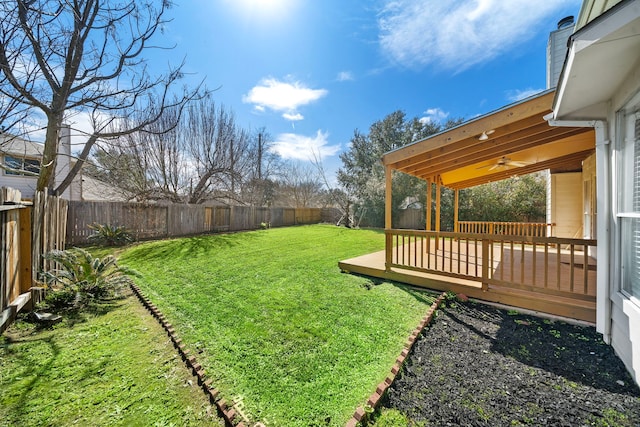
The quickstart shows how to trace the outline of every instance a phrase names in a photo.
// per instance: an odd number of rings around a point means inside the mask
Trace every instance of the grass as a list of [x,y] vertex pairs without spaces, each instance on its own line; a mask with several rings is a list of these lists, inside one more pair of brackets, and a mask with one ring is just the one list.
[[121,253],[121,262],[139,271],[144,276],[136,281],[143,291],[167,316],[185,343],[197,354],[198,360],[227,400],[241,398],[252,421],[263,421],[276,426],[344,425],[358,405],[363,405],[378,383],[384,379],[408,336],[433,301],[433,296],[398,284],[374,283],[364,278],[341,273],[336,263],[340,260],[383,249],[384,233],[370,230],[354,230],[329,226],[307,226],[264,230],[253,232],[188,238],[140,244]]
[[71,425],[112,426],[195,426],[220,425],[218,420],[207,414],[212,409],[198,385],[188,386],[192,377],[175,353],[164,332],[153,318],[147,314],[133,297],[129,297],[93,307],[91,311],[81,315],[65,316],[63,322],[50,328],[43,329],[31,323],[18,320],[0,339],[0,426],[56,426]]

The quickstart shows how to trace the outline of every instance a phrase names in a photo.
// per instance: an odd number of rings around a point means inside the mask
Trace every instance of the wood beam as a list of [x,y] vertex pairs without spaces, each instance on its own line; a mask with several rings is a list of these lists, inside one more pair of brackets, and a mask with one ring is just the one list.
[[455,189],[454,192],[454,232],[458,233],[459,231],[459,189]]
[[392,168],[388,166],[385,166],[385,229],[392,229]]
[[432,225],[431,227],[432,219],[432,201],[433,203],[432,194],[433,190],[432,185],[432,181],[429,177],[426,181],[427,182],[426,193],[426,208],[425,206],[426,219],[425,230],[430,231],[432,230]]
[[549,130],[546,132],[538,134],[535,138],[529,137],[523,137],[516,140],[503,142],[495,141],[492,146],[483,150],[475,150],[473,146],[466,151],[459,151],[428,165],[418,166],[404,172],[415,176],[439,174],[492,159],[497,157],[511,154],[528,149],[548,144],[558,140],[567,138],[584,133],[592,130],[583,128],[562,128],[558,127],[557,130]]
[[439,176],[436,179],[436,207],[435,214],[436,214],[435,218],[436,222],[435,223],[435,231],[438,232],[440,231],[440,223],[441,201],[441,180]]
[[498,143],[509,137],[515,140],[520,136],[534,135],[540,133],[553,129],[541,116],[534,116],[496,130],[489,139],[482,141],[478,140],[477,137],[470,138],[454,143],[449,144],[437,150],[434,150],[399,161],[393,164],[394,168],[402,171],[409,170],[413,166],[431,162],[435,160],[446,160],[446,156],[450,156],[454,153],[460,154],[461,150],[463,153],[481,151],[493,147]]
[[463,189],[473,187],[491,182],[503,180],[515,176],[519,176],[557,167],[578,161],[582,161],[594,152],[594,150],[587,150],[539,163],[518,168],[513,168],[492,174],[457,182],[447,183],[447,187],[454,189]]
[[384,164],[392,164],[404,159],[418,155],[469,138],[476,137],[485,131],[499,128],[529,117],[539,115],[543,116],[550,111],[555,93],[555,91],[550,91],[532,99],[524,101],[512,106],[508,106],[492,113],[428,138],[386,154],[383,158]]

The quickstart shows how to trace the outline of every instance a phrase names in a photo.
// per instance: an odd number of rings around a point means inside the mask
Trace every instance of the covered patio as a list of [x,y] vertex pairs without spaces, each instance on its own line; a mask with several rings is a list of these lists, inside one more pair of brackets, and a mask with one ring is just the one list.
[[[594,203],[595,195],[595,167],[592,167],[596,136],[591,128],[551,127],[547,122],[555,92],[549,90],[441,133],[385,154],[382,159],[386,170],[385,221],[386,246],[384,251],[340,262],[340,268],[345,271],[436,289],[464,293],[471,297],[588,321],[595,322],[596,281],[595,236],[591,226],[595,221]],[[561,214],[557,216],[559,222],[534,223],[458,221],[459,190],[470,187],[549,169],[551,176],[564,177],[566,173],[579,178],[568,191],[549,192],[548,209],[577,209],[576,216],[582,220],[578,229],[564,227]],[[435,225],[432,231],[431,209],[426,209],[426,230],[392,229],[392,174],[397,172],[408,174],[427,181],[427,207],[435,203]],[[440,231],[440,198],[442,186],[454,191],[454,219],[453,232]],[[577,191],[580,206],[562,200],[574,196]],[[435,201],[431,194],[435,186]]]

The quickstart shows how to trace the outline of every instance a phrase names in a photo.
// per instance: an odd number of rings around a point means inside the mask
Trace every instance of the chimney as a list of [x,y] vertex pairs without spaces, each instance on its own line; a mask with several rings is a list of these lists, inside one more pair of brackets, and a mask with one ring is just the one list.
[[568,39],[574,31],[574,16],[567,16],[559,21],[557,25],[557,29],[551,32],[549,38],[547,48],[547,89],[556,87],[562,70],[568,47]]

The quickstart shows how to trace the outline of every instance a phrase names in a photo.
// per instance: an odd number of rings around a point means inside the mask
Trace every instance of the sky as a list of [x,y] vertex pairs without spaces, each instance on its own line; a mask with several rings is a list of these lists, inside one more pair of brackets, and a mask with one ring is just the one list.
[[331,179],[340,165],[339,154],[349,148],[349,141],[356,130],[367,133],[370,125],[397,110],[402,110],[407,117],[443,123],[452,118],[471,119],[546,89],[546,49],[549,33],[557,28],[558,21],[569,15],[577,16],[581,2],[577,0],[462,0],[458,1],[438,0],[174,0],[175,5],[169,11],[170,22],[165,25],[161,38],[174,49],[151,52],[150,62],[160,69],[185,61],[186,82],[193,84],[202,80],[213,93],[214,100],[234,112],[237,124],[252,131],[265,127],[273,142],[273,148],[286,160],[306,162],[318,152]]

